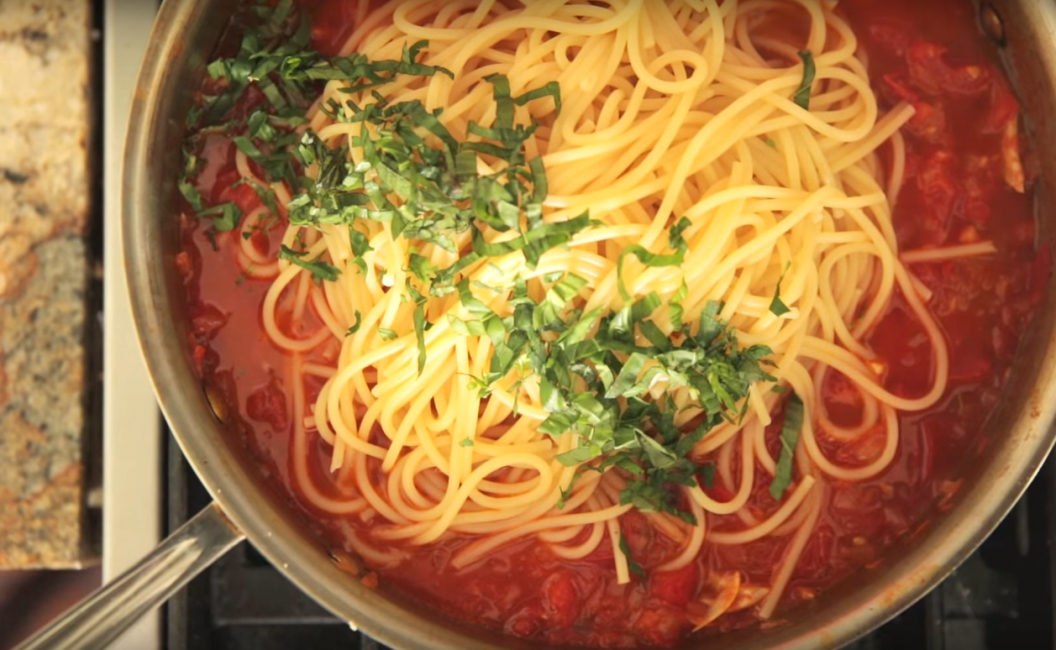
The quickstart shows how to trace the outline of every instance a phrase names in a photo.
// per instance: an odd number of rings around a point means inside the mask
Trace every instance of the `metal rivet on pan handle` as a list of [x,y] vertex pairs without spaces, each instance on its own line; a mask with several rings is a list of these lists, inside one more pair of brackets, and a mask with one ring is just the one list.
[[981,27],[984,33],[999,47],[1004,47],[1007,43],[1007,39],[1004,25],[1002,20],[996,9],[988,2],[981,4],[979,16]]

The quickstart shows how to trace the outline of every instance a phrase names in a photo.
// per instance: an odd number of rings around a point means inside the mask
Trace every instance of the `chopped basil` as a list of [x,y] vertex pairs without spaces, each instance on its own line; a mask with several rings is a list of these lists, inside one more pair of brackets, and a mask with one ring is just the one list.
[[289,16],[293,5],[293,0],[279,0],[268,17],[269,25],[272,29],[278,30]]
[[625,537],[621,533],[619,543],[619,549],[624,556],[628,564],[628,567],[631,572],[640,578],[645,578],[645,572],[641,566],[632,559]]
[[198,217],[213,217],[212,225],[214,230],[221,232],[234,230],[238,225],[242,217],[242,213],[238,206],[230,202],[226,202],[198,212]]
[[358,332],[361,326],[362,320],[361,312],[359,310],[355,310],[354,315],[355,322],[348,329],[345,336],[351,336]]
[[412,317],[418,351],[417,369],[420,376],[424,369],[427,357],[427,353],[424,338],[424,332],[431,325],[426,322],[425,311],[425,305],[428,299],[423,295],[408,282],[407,287],[408,291],[415,302],[415,306]]
[[776,316],[781,316],[791,311],[791,309],[780,299],[779,289],[775,294],[768,309]]
[[262,185],[253,180],[247,180],[248,183],[264,204],[268,210],[270,215],[265,225],[260,226],[266,229],[268,225],[278,220],[279,212],[276,195],[273,189],[267,185]]
[[790,265],[786,265],[777,282],[774,295],[769,306],[769,311],[776,316],[781,316],[791,311],[791,309],[780,299],[781,285]]
[[336,281],[340,273],[339,269],[324,261],[318,257],[313,260],[304,260],[305,251],[295,251],[283,244],[277,258],[288,261],[309,271],[317,280]]
[[199,212],[204,209],[202,197],[194,184],[186,180],[180,180],[178,185],[181,193],[196,212]]
[[683,216],[669,229],[669,247],[680,251],[684,251],[687,245],[683,237],[683,232],[693,224],[687,217]]
[[637,244],[633,244],[626,247],[621,251],[617,261],[617,278],[618,290],[621,296],[625,301],[630,300],[631,297],[623,282],[622,271],[625,258],[630,255],[634,255],[644,265],[648,267],[656,267],[677,266],[682,263],[684,256],[684,249],[670,254],[656,254]]
[[252,140],[245,136],[235,136],[232,140],[236,147],[252,159],[257,160],[263,158],[264,155],[257,146],[253,144]]
[[573,274],[569,274],[552,286],[538,306],[534,309],[532,314],[533,326],[538,332],[556,325],[559,329],[564,323],[560,319],[560,314],[565,307],[588,283],[586,279]]
[[698,474],[701,484],[706,488],[713,488],[716,474],[716,466],[712,463],[708,463],[701,466]]
[[684,314],[684,310],[682,302],[688,294],[688,286],[683,278],[679,288],[671,298],[668,305],[668,319],[671,324],[675,325],[683,322]]
[[[764,346],[738,347],[733,330],[716,318],[722,306],[713,302],[704,309],[694,330],[680,322],[675,325],[677,337],[665,338],[649,318],[662,303],[657,294],[650,294],[611,314],[570,315],[556,340],[540,343],[536,352],[529,349],[535,330],[512,330],[507,336],[507,346],[516,341],[514,356],[524,355],[540,378],[540,399],[549,416],[539,425],[539,431],[555,437],[571,433],[578,436],[580,446],[557,457],[564,465],[580,465],[580,471],[603,471],[611,467],[621,467],[631,475],[620,499],[641,509],[660,510],[693,522],[692,514],[681,509],[668,485],[698,485],[700,465],[689,457],[694,447],[709,431],[723,421],[740,419],[745,411],[744,399],[752,382],[774,379],[761,368],[770,350]],[[676,408],[669,396],[651,400],[647,394],[659,383],[665,392],[684,387],[702,411],[693,430],[675,425]],[[636,343],[636,331],[648,341],[647,346]],[[584,337],[592,328],[596,332],[592,340]]]
[[362,257],[371,250],[369,242],[366,236],[350,224],[348,227],[349,231],[349,243],[354,256],[352,261],[361,271],[365,273],[367,269],[365,259]]
[[791,481],[795,449],[799,439],[804,417],[804,406],[802,400],[793,392],[789,397],[785,407],[784,420],[780,436],[781,450],[775,471],[774,477],[770,485],[770,494],[776,500],[780,500]]
[[794,94],[793,101],[799,106],[805,110],[809,110],[809,106],[811,93],[811,87],[814,81],[815,75],[815,64],[812,53],[807,50],[803,50],[798,53],[803,63],[803,77],[800,85]]

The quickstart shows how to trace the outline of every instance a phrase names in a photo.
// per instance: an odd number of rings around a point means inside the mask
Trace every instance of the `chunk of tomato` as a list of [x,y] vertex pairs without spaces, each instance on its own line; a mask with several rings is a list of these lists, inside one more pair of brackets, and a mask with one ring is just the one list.
[[644,641],[652,646],[670,646],[678,641],[689,627],[689,621],[684,613],[669,606],[660,606],[644,609],[635,623],[635,631],[640,640]]
[[932,96],[944,94],[975,95],[988,91],[990,84],[990,74],[987,68],[977,65],[951,66],[943,59],[947,49],[937,44],[926,42],[912,44],[906,54],[906,59],[910,77],[915,87]]
[[695,563],[691,562],[680,568],[670,571],[654,571],[649,578],[649,591],[651,595],[666,602],[671,605],[683,608],[696,593],[699,585],[699,570]]
[[574,624],[580,617],[581,599],[576,584],[574,574],[568,570],[559,570],[548,577],[543,584],[544,599],[543,604],[544,610],[552,628],[565,628]]

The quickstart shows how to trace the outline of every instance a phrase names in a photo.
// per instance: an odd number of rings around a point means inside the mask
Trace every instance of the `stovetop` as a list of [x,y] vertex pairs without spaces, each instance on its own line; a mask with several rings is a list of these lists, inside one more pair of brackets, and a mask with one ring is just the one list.
[[[842,650],[1054,650],[1054,592],[1056,588],[1056,461],[1050,461],[1013,510],[976,552],[937,588],[890,622]],[[304,595],[245,542],[214,565],[169,602],[165,610],[163,642],[164,650],[381,650],[385,647],[353,630]],[[168,445],[167,527],[172,531],[210,500],[174,443]]]
[[[1054,650],[1056,563],[1056,460],[1048,462],[1025,496],[982,547],[936,589],[892,621],[842,650]],[[106,174],[104,193],[105,268],[104,281],[105,341],[104,446],[103,569],[107,579],[117,574],[208,502],[208,497],[171,438],[158,429],[161,422],[136,346],[126,344],[133,336],[121,266],[118,226],[119,173]],[[149,616],[114,646],[123,650],[384,650],[383,646],[349,628],[301,593],[248,544],[242,544],[189,584],[162,609],[161,623]],[[102,0],[104,170],[119,170],[128,108],[140,57],[147,40],[158,0]]]

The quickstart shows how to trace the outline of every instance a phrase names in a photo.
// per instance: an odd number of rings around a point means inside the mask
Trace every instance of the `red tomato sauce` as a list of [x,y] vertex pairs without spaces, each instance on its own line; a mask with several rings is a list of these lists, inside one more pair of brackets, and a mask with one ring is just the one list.
[[[946,506],[957,491],[959,470],[988,446],[980,428],[997,402],[1024,332],[1049,280],[1049,250],[1037,251],[1031,193],[1016,193],[1002,174],[1002,132],[1019,108],[977,27],[971,3],[954,0],[852,0],[839,4],[859,37],[883,109],[908,100],[918,112],[905,130],[908,174],[894,216],[900,247],[906,249],[990,239],[999,251],[995,255],[911,266],[933,295],[929,305],[944,330],[951,354],[951,383],[944,401],[924,412],[900,415],[900,445],[893,464],[877,478],[854,484],[829,479],[831,499],[797,566],[777,618],[856,570],[881,564],[885,549],[926,525],[929,513]],[[529,539],[500,549],[476,565],[457,572],[446,561],[465,540],[453,539],[413,549],[404,565],[382,571],[381,584],[461,620],[552,643],[610,646],[674,644],[689,631],[686,606],[710,588],[706,576],[737,570],[753,584],[767,585],[789,539],[770,537],[740,546],[707,545],[696,560],[677,572],[649,573],[679,550],[633,510],[619,522],[633,560],[646,572],[626,585],[616,584],[608,540],[582,561],[560,561],[541,544]],[[291,402],[284,381],[286,358],[264,335],[260,313],[269,282],[243,277],[235,261],[236,233],[208,233],[206,223],[183,217],[183,251],[177,257],[190,314],[189,351],[208,391],[228,409],[227,422],[277,488],[339,548],[342,543],[337,524],[323,520],[300,500],[290,478]],[[926,335],[898,296],[868,341],[887,365],[886,388],[909,397],[925,392],[930,379],[931,349]],[[232,200],[247,212],[261,201],[248,186],[231,187],[237,178],[230,139],[211,135],[199,154],[205,163],[195,182],[209,204]],[[304,0],[313,17],[313,45],[334,54],[350,33],[351,4],[330,0]],[[864,464],[878,455],[884,436],[879,430],[841,447],[819,436],[824,452],[842,465]],[[833,372],[823,394],[833,421],[855,422],[859,397],[844,378]],[[769,476],[759,468],[748,508],[762,517],[778,508],[769,493]],[[320,485],[328,485],[330,448],[316,441],[313,470]],[[285,223],[252,234],[258,251],[275,251]],[[723,616],[711,631],[753,624],[754,616],[746,611]],[[734,530],[744,526],[735,517],[708,516],[710,530]],[[777,454],[780,416],[767,432],[772,454]],[[714,485],[708,493],[723,500],[733,496]],[[246,104],[262,101],[250,93]],[[321,386],[309,386],[309,399]]]

